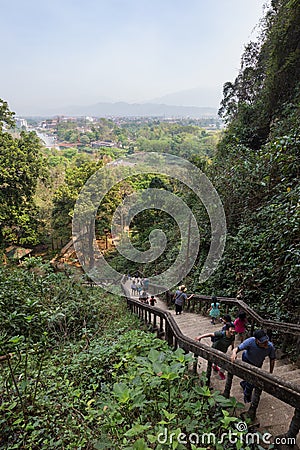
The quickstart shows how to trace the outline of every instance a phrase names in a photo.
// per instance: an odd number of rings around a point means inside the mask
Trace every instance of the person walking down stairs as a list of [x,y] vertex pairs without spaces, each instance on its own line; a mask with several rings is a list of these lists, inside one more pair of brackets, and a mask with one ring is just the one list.
[[157,301],[154,296],[155,295],[151,295],[149,302],[151,306],[155,306],[155,303],[157,303]]
[[183,309],[183,307],[186,301],[190,300],[193,296],[195,294],[191,294],[188,298],[185,292],[187,291],[185,285],[181,285],[174,295],[174,299],[175,309],[176,315],[181,314]]
[[215,325],[216,321],[220,318],[220,311],[219,306],[220,308],[220,303],[217,302],[217,298],[214,294],[212,297],[212,301],[211,306],[209,312],[209,314],[211,318],[211,324]]
[[137,292],[137,286],[135,280],[132,280],[131,287],[131,295],[135,296]]

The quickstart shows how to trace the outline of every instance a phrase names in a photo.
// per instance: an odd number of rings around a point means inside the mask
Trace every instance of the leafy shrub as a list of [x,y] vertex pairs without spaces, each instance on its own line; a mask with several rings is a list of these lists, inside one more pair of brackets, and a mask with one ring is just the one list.
[[[192,377],[188,372],[188,366],[192,360],[191,355],[186,355],[180,350],[173,352],[166,343],[141,330],[140,321],[126,311],[125,302],[96,289],[92,290],[76,286],[64,277],[52,273],[38,274],[18,270],[5,274],[6,296],[2,291],[0,312],[4,318],[4,308],[9,307],[13,323],[5,322],[5,335],[1,338],[3,351],[14,351],[13,358],[1,364],[0,381],[0,422],[1,430],[0,447],[9,449],[22,448],[34,450],[43,449],[84,449],[185,448],[175,440],[164,444],[158,442],[158,433],[166,433],[168,439],[172,433],[211,432],[219,436],[222,430],[227,430],[238,420],[231,416],[236,406],[236,401],[223,398],[218,392],[213,393],[196,377]],[[56,309],[66,316],[66,327],[59,333],[58,318],[54,320]],[[13,286],[17,300],[10,303],[7,298]],[[21,312],[29,300],[34,302],[27,306],[26,315],[22,316]],[[49,325],[50,318],[56,324],[54,328]],[[232,448],[226,442],[222,448]],[[59,295],[62,289],[64,296]]]

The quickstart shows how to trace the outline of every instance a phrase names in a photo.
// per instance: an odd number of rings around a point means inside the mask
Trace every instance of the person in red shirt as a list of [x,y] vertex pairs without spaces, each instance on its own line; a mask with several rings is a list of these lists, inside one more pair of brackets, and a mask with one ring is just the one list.
[[149,301],[151,306],[155,306],[155,304],[157,301],[154,296],[155,295],[151,295],[150,300]]
[[240,312],[234,322],[236,334],[237,332],[239,336],[242,343],[244,341],[246,329],[247,320],[246,313],[244,312]]

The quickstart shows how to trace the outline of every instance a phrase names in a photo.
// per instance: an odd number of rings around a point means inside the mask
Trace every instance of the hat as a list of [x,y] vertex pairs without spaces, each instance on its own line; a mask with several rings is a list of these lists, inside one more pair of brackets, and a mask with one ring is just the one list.
[[186,285],[182,285],[179,287],[179,291],[180,290],[184,292],[187,290],[185,286]]
[[263,343],[267,341],[269,341],[269,337],[268,336],[264,330],[257,330],[254,334],[253,336],[261,343]]

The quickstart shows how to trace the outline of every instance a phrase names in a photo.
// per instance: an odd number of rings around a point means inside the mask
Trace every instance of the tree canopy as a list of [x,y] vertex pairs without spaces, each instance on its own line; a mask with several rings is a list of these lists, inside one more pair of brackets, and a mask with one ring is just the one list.
[[224,84],[224,97],[220,111],[228,125],[210,169],[210,174],[223,200],[227,218],[228,238],[225,256],[217,274],[210,281],[209,285],[225,294],[235,295],[240,292],[246,301],[256,304],[266,316],[296,320],[299,315],[299,263],[300,249],[299,240],[300,220],[299,199],[300,189],[299,184],[300,166],[299,162],[300,92],[300,7],[299,1],[287,0],[275,0],[263,19],[260,41],[248,44],[242,58],[240,73],[234,82]]
[[[45,176],[45,171],[42,157],[40,152],[41,146],[40,142],[35,133],[27,133],[22,131],[19,137],[15,138],[9,132],[2,129],[0,132],[0,226],[1,230],[0,235],[0,242],[7,244],[12,243],[33,245],[39,242],[37,228],[37,211],[33,200],[37,184],[38,178]],[[14,114],[9,111],[7,103],[0,99],[0,123],[13,126],[12,118]]]

